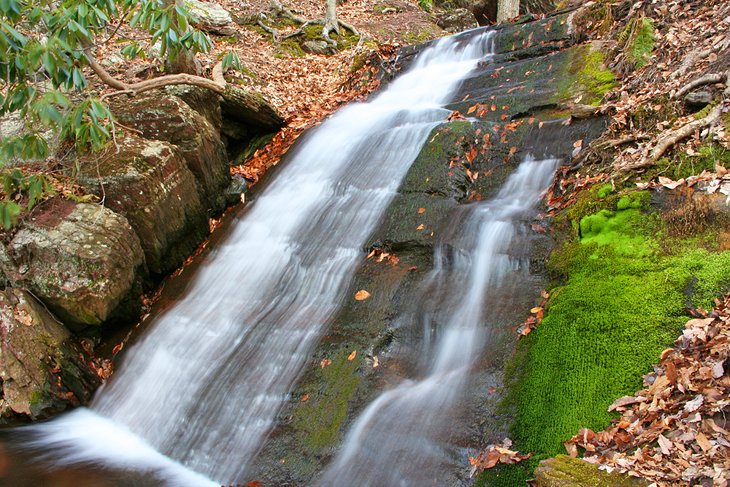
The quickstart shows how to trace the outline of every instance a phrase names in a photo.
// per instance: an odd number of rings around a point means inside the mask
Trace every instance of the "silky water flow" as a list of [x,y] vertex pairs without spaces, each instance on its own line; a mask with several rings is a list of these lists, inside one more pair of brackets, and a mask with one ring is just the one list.
[[440,446],[446,441],[449,412],[461,396],[471,367],[477,359],[487,338],[488,329],[484,325],[495,295],[502,286],[519,279],[519,273],[529,273],[529,261],[513,256],[510,250],[526,243],[528,223],[534,215],[537,203],[552,179],[558,159],[536,160],[528,157],[510,177],[492,200],[457,208],[449,226],[434,248],[434,268],[420,289],[416,309],[402,317],[423,328],[419,357],[420,376],[402,383],[378,396],[354,422],[338,455],[316,485],[338,487],[343,479],[350,479],[359,487],[442,485],[433,483],[445,466],[447,456]]
[[[113,377],[97,392],[90,408],[79,408],[52,421],[19,429],[24,442],[9,446],[32,451],[31,458],[53,468],[83,465],[141,473],[166,485],[195,486],[233,484],[243,478],[248,463],[261,446],[304,363],[342,299],[366,243],[432,129],[446,119],[451,111],[443,108],[461,80],[480,61],[490,57],[493,31],[443,38],[422,52],[412,66],[369,102],[344,107],[300,143],[278,175],[246,211],[219,246],[206,257],[193,276],[182,299],[147,326],[143,335],[125,354]],[[496,264],[487,278],[475,275],[499,257],[492,253],[507,244],[505,237],[487,237],[485,253],[465,249],[452,273],[465,273],[476,281],[464,305],[464,316],[455,316],[440,339],[431,375],[383,394],[356,423],[336,464],[323,478],[332,479],[345,470],[342,464],[371,441],[364,431],[377,411],[415,408],[416,400],[405,396],[422,395],[446,381],[457,381],[465,366],[462,339],[476,343],[479,296],[506,267]],[[448,401],[452,392],[442,392],[426,405],[429,415],[436,415],[439,401]],[[478,222],[482,233],[501,232],[502,220],[488,220],[490,227]],[[504,213],[495,205],[474,208],[475,216],[491,212]],[[376,424],[372,435],[386,434],[389,423]],[[405,425],[392,431],[402,440],[409,435]],[[442,271],[435,271],[432,284],[438,288]],[[468,270],[469,260],[479,271]],[[454,357],[451,347],[462,349]]]

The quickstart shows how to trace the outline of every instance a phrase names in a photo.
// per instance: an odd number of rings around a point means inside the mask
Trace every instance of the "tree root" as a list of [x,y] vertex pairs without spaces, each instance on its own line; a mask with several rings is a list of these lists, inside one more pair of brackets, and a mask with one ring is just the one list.
[[336,41],[330,38],[330,34],[334,31],[337,35],[341,35],[340,31],[340,27],[344,28],[350,31],[355,35],[360,35],[357,29],[350,24],[338,19],[330,21],[327,19],[308,19],[296,14],[290,9],[282,5],[279,0],[272,0],[270,9],[272,14],[281,16],[300,25],[298,29],[290,33],[283,35],[276,29],[265,24],[264,20],[269,21],[268,15],[262,13],[257,23],[262,28],[271,35],[274,41],[278,42],[301,35],[305,33],[304,29],[311,25],[323,25],[321,36],[329,45],[336,45]]
[[708,74],[692,81],[678,90],[673,97],[675,98],[679,98],[696,88],[702,86],[709,84],[720,83],[726,78],[726,74]]
[[[730,71],[723,74],[714,76],[719,76],[719,80],[715,81],[708,81],[701,84],[706,84],[712,82],[724,81],[726,87],[723,93],[723,100],[715,106],[712,109],[704,118],[690,122],[677,129],[666,131],[660,135],[657,139],[653,149],[649,153],[636,163],[626,165],[618,169],[625,171],[639,169],[652,166],[674,145],[693,134],[697,131],[706,127],[710,126],[719,120],[725,109],[725,101],[730,98]],[[689,86],[701,80],[710,78],[705,76],[688,85]]]
[[222,63],[218,63],[213,69],[213,79],[209,79],[204,77],[183,73],[163,76],[130,84],[115,78],[102,66],[98,63],[90,48],[83,49],[89,65],[94,72],[104,83],[118,91],[105,95],[106,98],[123,94],[135,95],[146,91],[171,85],[190,85],[205,88],[219,94],[223,94],[226,87],[226,82],[223,76]]

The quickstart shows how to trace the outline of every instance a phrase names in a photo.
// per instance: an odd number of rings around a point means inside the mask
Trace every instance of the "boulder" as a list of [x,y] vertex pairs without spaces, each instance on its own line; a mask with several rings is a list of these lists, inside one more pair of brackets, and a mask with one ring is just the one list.
[[6,288],[0,292],[0,425],[21,419],[34,420],[46,418],[69,407],[86,403],[90,398],[92,392],[99,384],[99,379],[82,350],[72,339],[68,330],[56,321],[41,304],[27,292],[18,289]]
[[32,217],[24,221],[3,252],[5,256],[0,261],[6,278],[13,287],[28,289],[68,325],[80,328],[87,325],[98,325],[108,320],[133,318],[140,308],[136,299],[141,293],[140,285],[144,260],[139,240],[126,218],[102,206],[90,204],[78,204],[58,198],[54,198],[35,208]]
[[118,97],[110,108],[121,123],[140,131],[144,138],[165,141],[178,147],[188,167],[197,179],[199,196],[203,204],[215,214],[222,212],[225,207],[225,190],[230,183],[230,177],[227,154],[218,129],[202,115],[194,110],[180,98],[160,90],[147,93],[138,97],[123,99]]
[[167,142],[147,140],[136,136],[126,136],[118,142],[117,149],[103,153],[99,156],[85,155],[80,158],[78,179],[86,191],[104,198],[105,206],[126,217],[139,238],[149,271],[154,275],[159,276],[175,270],[195,249],[206,237],[209,232],[207,215],[196,190],[196,181],[179,150]]
[[218,4],[214,2],[205,2],[197,0],[184,0],[184,6],[190,13],[193,22],[199,29],[216,34],[230,36],[235,35],[236,31],[230,13]]
[[306,52],[311,54],[320,55],[329,55],[334,54],[334,49],[325,41],[314,40],[310,40],[302,43],[301,48]]
[[477,27],[479,25],[473,13],[465,8],[460,8],[452,10],[433,13],[434,22],[440,27],[450,33],[454,33]]
[[228,118],[253,127],[260,133],[265,133],[275,131],[284,126],[284,120],[279,114],[264,98],[261,94],[243,90],[228,84],[223,95],[221,103],[221,107],[224,118]]
[[581,459],[571,457],[564,455],[559,456],[541,461],[535,472],[536,486],[541,487],[632,487],[648,485],[647,483],[618,473],[610,473],[599,469],[598,465],[591,464]]
[[698,110],[703,108],[713,102],[713,95],[710,91],[705,89],[700,90],[692,91],[685,96],[684,101],[689,108]]

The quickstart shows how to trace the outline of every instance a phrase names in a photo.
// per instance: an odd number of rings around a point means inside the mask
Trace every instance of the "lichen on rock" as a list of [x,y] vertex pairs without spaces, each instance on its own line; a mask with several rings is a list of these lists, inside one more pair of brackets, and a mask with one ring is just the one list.
[[139,295],[140,278],[143,274],[144,257],[139,240],[126,218],[104,207],[90,204],[77,204],[54,197],[39,208],[32,217],[25,221],[6,247],[7,258],[3,263],[3,271],[12,286],[27,289],[40,299],[69,326],[80,327],[99,324],[116,317],[133,316],[139,307],[130,297]]

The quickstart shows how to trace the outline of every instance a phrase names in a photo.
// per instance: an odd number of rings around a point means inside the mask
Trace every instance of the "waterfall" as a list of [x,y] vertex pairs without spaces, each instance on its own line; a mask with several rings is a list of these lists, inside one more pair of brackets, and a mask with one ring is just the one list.
[[[170,485],[214,485],[237,483],[260,448],[303,365],[342,300],[356,265],[365,257],[361,249],[395,195],[401,181],[432,130],[451,114],[443,107],[466,74],[491,51],[492,32],[441,39],[422,52],[410,69],[369,102],[345,107],[311,133],[288,158],[281,172],[236,222],[228,236],[206,257],[189,283],[182,299],[149,323],[142,338],[128,350],[112,379],[96,394],[90,409],[79,409],[56,420],[22,429],[28,446],[43,451],[36,456],[54,465],[93,464],[146,474]],[[434,369],[433,381],[442,381],[460,367],[444,352]],[[460,333],[479,333],[455,326],[453,340],[461,342]]]
[[383,393],[369,405],[354,423],[339,454],[317,484],[325,486],[342,485],[342,479],[353,479],[359,487],[376,486],[414,486],[431,485],[446,458],[436,440],[445,428],[444,419],[462,391],[470,366],[478,357],[488,333],[483,323],[489,311],[490,297],[509,279],[514,279],[516,273],[526,272],[527,263],[510,256],[509,250],[524,243],[526,222],[553,176],[558,159],[536,160],[528,157],[510,177],[493,200],[457,209],[451,229],[437,244],[434,251],[434,267],[415,300],[418,304],[417,312],[406,316],[426,327],[421,350],[423,376],[412,380],[406,380],[396,387]]

